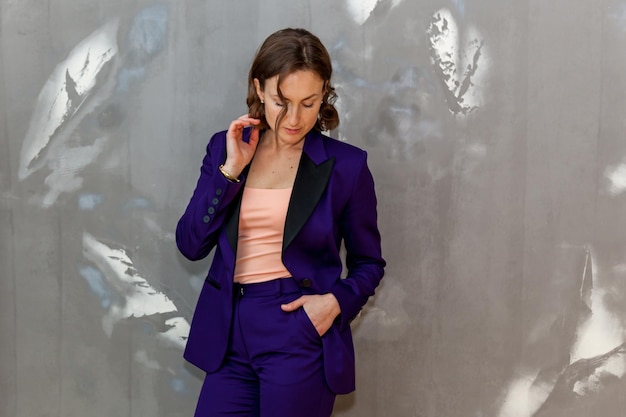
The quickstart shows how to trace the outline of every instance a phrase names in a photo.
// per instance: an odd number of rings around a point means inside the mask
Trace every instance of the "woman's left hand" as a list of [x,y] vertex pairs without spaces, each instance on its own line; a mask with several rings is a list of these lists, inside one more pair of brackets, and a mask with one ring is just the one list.
[[321,295],[304,295],[289,303],[281,305],[281,310],[288,312],[293,312],[302,307],[309,318],[315,327],[320,336],[326,333],[332,325],[334,320],[341,312],[338,301],[332,293],[328,293]]

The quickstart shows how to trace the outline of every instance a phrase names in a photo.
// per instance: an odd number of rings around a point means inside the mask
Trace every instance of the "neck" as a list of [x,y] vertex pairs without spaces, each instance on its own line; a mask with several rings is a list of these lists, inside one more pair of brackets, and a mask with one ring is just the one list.
[[288,143],[279,140],[278,136],[276,135],[274,131],[266,130],[262,135],[259,142],[259,145],[264,147],[268,150],[272,152],[278,153],[298,151],[302,151],[306,136],[297,142],[293,143]]

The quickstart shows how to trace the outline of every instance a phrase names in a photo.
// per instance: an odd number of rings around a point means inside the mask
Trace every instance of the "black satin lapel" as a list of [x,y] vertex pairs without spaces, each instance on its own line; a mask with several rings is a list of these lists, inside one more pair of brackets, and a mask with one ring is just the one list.
[[235,203],[232,211],[227,218],[225,226],[228,240],[235,254],[237,250],[238,236],[239,222],[241,202],[243,192],[240,192]]
[[334,165],[334,158],[327,160],[319,165],[317,165],[303,152],[297,175],[295,180],[286,218],[285,228],[283,240],[283,250],[289,246],[310,216],[326,188]]
[[[232,212],[228,216],[226,220],[225,225],[228,240],[234,252],[236,255],[238,241],[239,227],[239,223],[241,203],[244,190],[244,187],[242,187],[239,192],[233,207]],[[241,175],[246,176],[248,175],[250,167],[249,163],[243,170]]]

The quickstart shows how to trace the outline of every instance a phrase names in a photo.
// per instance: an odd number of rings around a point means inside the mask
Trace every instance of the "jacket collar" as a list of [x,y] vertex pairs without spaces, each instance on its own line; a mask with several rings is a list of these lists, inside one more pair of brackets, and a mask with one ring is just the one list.
[[[319,200],[326,189],[335,162],[334,158],[328,158],[324,142],[326,137],[317,131],[312,130],[306,135],[301,158],[298,168],[287,213],[283,238],[283,252],[293,241],[312,213]],[[243,186],[233,211],[226,223],[226,230],[229,242],[235,253],[237,249],[238,226]]]
[[318,131],[312,130],[305,136],[305,141],[303,147],[303,153],[307,155],[316,165],[320,165],[328,159],[325,144],[326,137]]

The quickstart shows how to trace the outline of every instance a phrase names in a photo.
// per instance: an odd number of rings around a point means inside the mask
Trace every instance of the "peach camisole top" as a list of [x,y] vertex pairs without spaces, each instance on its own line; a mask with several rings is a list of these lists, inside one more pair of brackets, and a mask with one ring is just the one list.
[[278,278],[290,277],[291,275],[282,262],[281,258],[284,228],[288,206],[291,195],[292,188],[278,189],[249,188],[245,187],[243,193],[241,204],[239,224],[239,235],[234,276],[234,281],[243,284],[263,282]]

